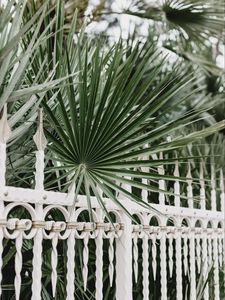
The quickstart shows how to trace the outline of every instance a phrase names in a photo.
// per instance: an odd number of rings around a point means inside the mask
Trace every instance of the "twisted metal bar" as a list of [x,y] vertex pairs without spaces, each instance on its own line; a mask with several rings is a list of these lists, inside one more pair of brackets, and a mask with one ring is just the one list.
[[156,242],[156,236],[154,233],[151,238],[152,244],[152,261],[153,277],[155,281],[156,279],[156,274],[157,266],[156,257],[157,253]]
[[134,233],[133,242],[133,253],[134,267],[134,271],[135,281],[137,284],[138,276],[138,245],[137,247],[138,236],[136,232]]
[[171,234],[170,233],[169,240],[169,246],[168,250],[169,260],[169,267],[170,277],[172,277],[173,273],[173,238]]
[[190,285],[190,299],[196,299],[196,278],[195,261],[195,237],[193,229],[192,229],[190,233],[190,246],[189,244],[190,250]]
[[213,264],[214,270],[213,268],[214,282],[214,299],[216,300],[220,300],[220,291],[219,278],[219,274],[218,257],[218,246],[217,241],[218,237],[217,234],[214,234],[213,241]]
[[211,268],[212,262],[212,243],[211,236],[209,236],[208,239],[208,268]]
[[66,300],[69,300],[74,299],[75,287],[75,229],[70,229],[70,233],[67,242],[67,284],[66,288],[67,296]]
[[82,272],[83,276],[84,290],[85,291],[86,291],[87,285],[88,269],[89,250],[88,246],[89,238],[89,232],[86,232],[86,233],[83,240],[84,244],[83,255],[83,267]]
[[166,232],[164,231],[161,232],[160,249],[160,255],[161,261],[160,265],[161,271],[161,298],[162,300],[166,300],[167,298],[167,273],[166,256]]
[[[207,280],[208,272],[208,263],[207,246],[207,233],[205,228],[203,235],[202,242],[202,259],[203,269],[202,267],[203,276],[204,280]],[[204,300],[208,300],[209,298],[209,288],[208,281],[207,283],[204,290]]]
[[58,238],[58,233],[56,232],[53,237],[52,240],[52,249],[51,260],[52,272],[51,276],[52,288],[52,294],[54,298],[56,294],[57,276],[57,270],[58,254],[57,250]]
[[114,245],[113,247],[114,241],[114,236],[111,236],[109,239],[108,258],[109,256],[109,278],[110,286],[111,288],[113,283],[114,269],[114,263],[113,265],[114,257]]
[[199,233],[196,237],[196,252],[197,268],[199,274],[201,270],[201,251],[200,238]]
[[15,272],[16,274],[14,282],[15,288],[15,296],[16,300],[19,300],[20,296],[21,284],[21,279],[22,261],[22,247],[23,235],[22,231],[20,231],[16,239],[16,247],[15,264]]
[[223,248],[222,241],[222,237],[219,236],[218,239],[218,253],[219,267],[221,267],[222,269],[223,263]]
[[103,298],[103,234],[102,229],[98,229],[98,234],[96,240],[96,280],[95,284],[96,292],[96,300],[102,300]]
[[149,300],[149,255],[148,242],[148,238],[147,234],[144,234],[142,242],[142,249],[143,255],[142,253],[143,258],[142,262],[143,274],[143,300]]
[[187,236],[188,235],[184,234],[183,239],[184,244],[183,249],[183,253],[184,257],[183,261],[184,269],[184,274],[187,275],[188,267],[188,249],[187,240]]
[[177,237],[175,242],[176,252],[176,288],[177,292],[176,295],[176,299],[179,300],[183,298],[182,287],[182,266],[181,243],[181,233],[179,230],[177,233]]

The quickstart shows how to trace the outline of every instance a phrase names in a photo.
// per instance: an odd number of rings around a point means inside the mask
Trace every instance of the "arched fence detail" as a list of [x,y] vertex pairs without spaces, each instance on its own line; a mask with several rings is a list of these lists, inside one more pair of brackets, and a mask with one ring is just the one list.
[[[142,296],[144,300],[148,300],[153,283],[150,283],[150,271],[153,276],[153,281],[160,280],[161,300],[168,300],[168,281],[175,273],[176,283],[176,300],[183,299],[185,293],[182,282],[183,276],[189,274],[190,280],[190,299],[197,299],[197,278],[201,272],[206,281],[210,267],[213,267],[213,287],[215,300],[220,300],[221,283],[219,279],[219,269],[225,266],[224,204],[225,199],[223,171],[220,170],[219,186],[216,186],[215,174],[212,166],[211,189],[211,209],[206,209],[206,199],[203,167],[201,163],[199,176],[200,192],[200,208],[195,208],[193,200],[193,187],[191,175],[191,164],[189,164],[187,176],[187,188],[186,192],[188,207],[182,207],[180,199],[180,182],[175,179],[174,186],[175,196],[174,205],[165,205],[165,196],[163,192],[165,185],[164,179],[158,182],[161,191],[158,196],[158,203],[151,204],[154,210],[144,208],[119,195],[120,201],[126,201],[126,209],[139,220],[136,224],[109,199],[104,198],[106,207],[115,217],[114,224],[107,222],[96,198],[91,197],[94,222],[79,222],[79,215],[88,209],[86,197],[81,195],[75,200],[73,186],[68,193],[55,192],[44,190],[44,152],[46,141],[44,136],[41,115],[37,132],[33,138],[37,147],[36,158],[35,189],[6,186],[5,178],[6,170],[6,144],[10,133],[5,110],[0,121],[0,270],[3,264],[3,239],[15,240],[15,299],[20,300],[21,284],[21,271],[23,262],[22,247],[24,240],[33,240],[32,300],[41,300],[42,276],[42,262],[43,242],[48,239],[51,243],[51,274],[52,297],[56,295],[58,257],[57,246],[60,240],[66,241],[67,245],[66,295],[67,300],[75,299],[75,243],[79,240],[83,241],[82,259],[83,263],[82,271],[84,291],[86,290],[89,270],[89,240],[94,240],[96,245],[95,258],[96,263],[95,286],[95,300],[103,300],[103,241],[108,239],[108,271],[110,286],[115,282],[116,290],[116,300],[133,300],[132,287],[140,277],[142,282]],[[21,205],[30,217],[26,219],[9,218],[10,211]],[[53,208],[61,211],[62,221],[47,220],[46,217]],[[175,161],[174,176],[179,176],[179,160]],[[209,288],[208,283],[204,291],[204,299],[209,300]],[[218,210],[216,189],[220,191],[220,210]],[[157,169],[160,174],[164,174],[163,165]],[[143,197],[147,200],[148,195],[143,192]],[[0,282],[3,279],[0,271]],[[141,247],[137,246],[141,241]]]

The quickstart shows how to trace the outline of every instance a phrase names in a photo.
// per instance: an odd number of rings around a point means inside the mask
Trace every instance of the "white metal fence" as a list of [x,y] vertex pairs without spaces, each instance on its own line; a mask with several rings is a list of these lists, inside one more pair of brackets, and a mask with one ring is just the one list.
[[[206,211],[206,201],[203,169],[200,170],[200,209],[194,208],[193,199],[193,191],[190,167],[187,176],[187,187],[188,207],[181,207],[180,194],[180,185],[179,181],[174,181],[175,205],[165,205],[165,196],[163,192],[158,195],[159,203],[152,205],[160,214],[141,207],[119,195],[120,200],[124,203],[129,212],[138,218],[139,224],[133,224],[130,218],[109,199],[105,199],[105,205],[110,212],[116,216],[114,226],[106,221],[96,198],[91,198],[95,222],[80,222],[79,217],[87,208],[86,197],[80,195],[73,210],[74,197],[72,190],[68,193],[45,191],[43,186],[44,174],[44,147],[41,123],[35,139],[38,149],[36,153],[36,189],[30,189],[18,188],[5,185],[6,159],[6,142],[10,132],[7,121],[5,110],[0,122],[0,269],[2,268],[3,240],[8,239],[15,240],[15,296],[16,300],[20,299],[21,283],[21,273],[23,261],[22,249],[23,241],[27,239],[33,240],[32,300],[41,300],[42,258],[43,244],[45,240],[50,240],[52,245],[51,260],[51,267],[52,295],[55,296],[57,280],[57,265],[58,259],[57,246],[60,240],[65,240],[67,244],[66,300],[74,300],[75,284],[75,244],[79,238],[83,241],[82,270],[84,290],[87,286],[89,267],[89,242],[94,239],[96,245],[95,256],[96,267],[95,282],[95,299],[99,300],[103,299],[103,242],[108,239],[108,271],[110,286],[115,282],[116,290],[116,300],[132,300],[133,281],[142,280],[142,299],[148,300],[150,292],[156,282],[159,281],[161,300],[172,299],[168,287],[168,281],[173,275],[176,280],[176,300],[186,299],[182,281],[186,273],[190,276],[190,300],[197,299],[197,288],[199,273],[206,279],[210,268],[213,267],[213,282],[214,300],[222,299],[220,293],[222,287],[219,278],[219,269],[225,266],[224,209],[224,182],[222,169],[220,173],[220,187],[216,186],[213,174],[211,180],[211,209]],[[23,207],[31,217],[26,219],[9,218],[10,212],[17,206]],[[56,209],[62,213],[62,221],[50,221],[45,218],[52,209]],[[209,299],[209,286],[206,285],[203,300]],[[177,161],[174,176],[179,176],[179,166]],[[166,182],[159,180],[159,186],[163,191]],[[220,189],[220,199],[216,199],[216,190]],[[142,192],[143,199],[147,200],[147,194]],[[220,201],[219,211],[216,204]],[[150,283],[150,272],[153,278]],[[0,281],[2,281],[2,275],[0,271]],[[163,172],[162,167],[159,172]]]

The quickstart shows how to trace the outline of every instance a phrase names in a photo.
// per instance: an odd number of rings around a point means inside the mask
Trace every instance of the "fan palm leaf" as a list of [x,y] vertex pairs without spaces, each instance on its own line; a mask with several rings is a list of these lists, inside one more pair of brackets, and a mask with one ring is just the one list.
[[[160,126],[160,121],[166,114],[168,110],[167,106],[179,93],[183,89],[190,88],[195,80],[193,74],[184,75],[180,74],[168,76],[165,81],[150,91],[151,84],[159,69],[164,58],[159,59],[160,53],[156,51],[154,47],[147,44],[126,50],[120,42],[116,46],[111,48],[108,52],[100,51],[101,44],[96,43],[94,52],[89,55],[90,44],[86,42],[82,46],[78,40],[77,49],[78,61],[75,68],[78,73],[78,82],[74,84],[72,78],[68,79],[71,85],[59,92],[54,103],[42,102],[46,113],[46,120],[49,120],[49,126],[46,122],[46,133],[49,140],[49,152],[53,161],[57,161],[60,165],[60,170],[66,172],[64,176],[73,174],[74,178],[70,180],[76,185],[83,186],[83,190],[90,202],[90,195],[95,195],[102,205],[101,197],[96,191],[98,186],[107,197],[112,199],[126,210],[122,202],[117,199],[115,195],[119,193],[140,204],[146,206],[142,199],[132,193],[132,187],[149,190],[155,192],[160,191],[156,188],[139,182],[135,178],[146,178],[163,179],[155,172],[144,172],[137,168],[137,161],[146,157],[149,158],[139,163],[145,168],[153,163],[157,165],[156,161],[150,159],[151,155],[174,150],[184,146],[225,127],[224,121],[202,130],[183,136],[178,136],[169,142],[165,139],[170,134],[199,121],[198,115],[207,109],[193,109],[184,115],[180,115],[173,121],[168,121]],[[72,68],[68,52],[65,50],[65,57],[61,59],[61,69],[70,73]],[[171,176],[167,175],[166,180],[175,179]],[[178,104],[184,99],[178,99],[174,102]],[[164,163],[171,163],[168,159]],[[158,165],[162,164],[160,159]],[[185,95],[186,100],[189,95]]]

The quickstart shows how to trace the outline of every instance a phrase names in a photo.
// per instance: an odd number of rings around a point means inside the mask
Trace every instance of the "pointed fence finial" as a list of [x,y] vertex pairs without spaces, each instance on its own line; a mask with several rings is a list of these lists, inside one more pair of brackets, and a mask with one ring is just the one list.
[[37,147],[38,151],[36,151],[36,159],[35,170],[36,168],[35,177],[35,189],[42,190],[44,190],[44,150],[47,145],[47,140],[44,134],[43,125],[43,113],[41,108],[38,113],[38,117],[39,121],[37,130],[33,138],[34,141]]
[[202,160],[200,163],[200,207],[201,209],[205,209],[206,207],[206,202],[205,189],[204,172],[204,164]]
[[[180,182],[177,180],[175,180],[174,185],[174,191],[175,195],[174,198],[174,202],[175,206],[180,206]],[[177,160],[175,161],[175,165],[174,174],[172,174],[176,177],[179,177],[180,176],[179,171],[179,161]]]
[[216,187],[215,170],[215,166],[213,162],[211,164],[211,208],[214,212],[215,211],[217,210],[217,206],[216,191]]
[[5,104],[1,112],[0,113],[0,143],[6,144],[6,143],[9,138],[11,134],[11,129],[8,122],[7,117],[7,104]]
[[225,194],[224,181],[223,170],[221,167],[220,172],[220,189],[221,195],[220,193],[221,207],[221,211],[224,212],[225,204]]
[[187,187],[187,192],[188,202],[188,206],[189,208],[193,208],[193,192],[192,183],[193,179],[192,181],[191,167],[191,163],[192,162],[188,161],[188,170],[186,178],[188,186]]
[[6,164],[6,143],[10,136],[11,132],[11,130],[7,120],[7,104],[5,104],[3,108],[0,112],[0,186],[5,186],[6,182],[5,183]]
[[[161,191],[160,190],[159,195],[159,204],[161,205],[165,205],[165,196],[164,192],[161,192],[164,190],[166,190],[165,180],[164,179],[160,179],[158,183],[158,186]],[[164,174],[165,176],[165,172],[164,167],[165,166],[161,165],[159,166],[158,167],[158,174],[163,176]],[[163,160],[163,154],[164,153],[160,152],[159,157],[160,160]]]
[[36,132],[34,136],[33,135],[33,139],[36,145],[38,150],[40,151],[44,151],[44,150],[47,145],[47,140],[44,134],[43,125],[43,109],[40,109],[38,112],[38,127]]

